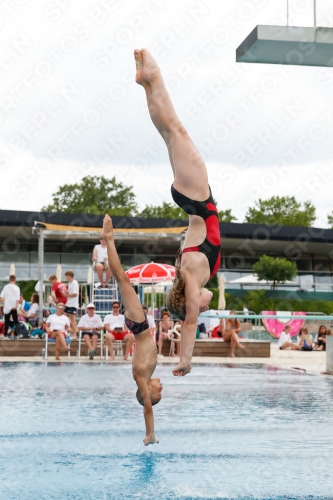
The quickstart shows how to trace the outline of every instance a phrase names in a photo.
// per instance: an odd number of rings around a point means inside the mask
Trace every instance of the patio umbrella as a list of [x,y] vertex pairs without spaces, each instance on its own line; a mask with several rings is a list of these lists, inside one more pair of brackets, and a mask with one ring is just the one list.
[[9,275],[15,275],[15,264],[13,263],[10,264]]
[[225,310],[226,305],[225,296],[225,279],[224,274],[222,274],[220,275],[219,286],[219,290],[218,309],[221,310]]
[[92,284],[93,280],[93,271],[92,266],[89,266],[87,274],[87,284]]
[[133,283],[139,281],[140,284],[145,283],[155,283],[160,282],[166,280],[173,280],[175,277],[175,267],[167,264],[164,264],[152,262],[151,263],[141,264],[129,269],[125,272],[129,279]]
[[175,279],[175,267],[167,264],[164,264],[151,262],[151,263],[142,264],[129,269],[125,272],[129,279],[133,283],[152,283],[152,309],[154,313],[154,284],[159,283],[162,281],[169,281]]
[[61,278],[62,272],[61,264],[59,264],[57,265],[56,274],[58,282],[61,282]]
[[167,293],[169,288],[172,287],[173,283],[172,281],[166,280],[168,281],[157,282],[159,283],[154,283],[154,285],[148,286],[145,286],[143,290],[145,294],[152,293],[152,287],[154,286],[154,292],[157,293]]

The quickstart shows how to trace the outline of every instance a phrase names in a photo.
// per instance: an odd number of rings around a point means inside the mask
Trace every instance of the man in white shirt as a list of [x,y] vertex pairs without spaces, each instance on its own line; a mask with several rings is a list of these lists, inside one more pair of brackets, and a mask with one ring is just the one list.
[[[107,249],[104,239],[100,236],[100,244],[94,247],[92,260],[94,264],[94,268],[97,273],[100,282],[100,286],[97,288],[106,288],[110,279],[112,275],[108,262]],[[106,273],[105,280],[103,280],[103,270]]]
[[290,333],[290,326],[287,325],[281,333],[279,338],[278,345],[279,349],[282,350],[298,350],[298,346],[292,343]]
[[64,312],[69,318],[73,334],[72,337],[73,339],[77,339],[77,328],[76,317],[78,306],[79,290],[79,286],[78,282],[74,278],[74,271],[65,271],[65,278],[69,281],[68,287],[68,291],[65,296],[69,297],[68,298]]
[[96,353],[97,341],[101,331],[104,327],[103,322],[100,316],[95,313],[95,307],[93,303],[89,303],[86,308],[87,314],[83,315],[80,320],[78,326],[78,330],[82,331],[83,337],[88,347],[88,351],[89,359],[93,360]]
[[127,362],[129,359],[129,354],[134,342],[134,336],[128,329],[125,323],[124,315],[120,314],[120,304],[117,300],[112,303],[112,314],[105,316],[104,320],[104,324],[106,333],[105,338],[105,344],[107,345],[110,355],[111,362],[114,358],[113,349],[113,341],[118,340],[125,341],[126,343],[124,358]]
[[156,324],[154,318],[151,314],[148,314],[148,310],[147,306],[143,305],[142,306],[143,311],[147,318],[149,326],[152,329],[156,329]]
[[11,316],[17,331],[19,326],[17,308],[19,304],[20,296],[20,290],[16,283],[16,275],[9,275],[9,284],[5,285],[1,293],[4,305],[3,304],[4,319],[5,317],[4,326],[4,337],[8,337],[8,331],[10,324],[10,318]]
[[[249,311],[245,304],[243,306],[243,313],[244,315],[248,315],[249,313]],[[246,318],[244,318],[243,321],[244,322],[248,321],[248,319]]]
[[47,319],[46,326],[45,330],[49,337],[50,338],[56,338],[56,344],[55,348],[56,354],[56,360],[60,360],[60,356],[61,346],[67,353],[70,352],[70,346],[68,346],[66,342],[66,338],[67,334],[70,334],[70,325],[69,318],[64,315],[65,303],[58,302],[56,306],[56,313],[50,315]]

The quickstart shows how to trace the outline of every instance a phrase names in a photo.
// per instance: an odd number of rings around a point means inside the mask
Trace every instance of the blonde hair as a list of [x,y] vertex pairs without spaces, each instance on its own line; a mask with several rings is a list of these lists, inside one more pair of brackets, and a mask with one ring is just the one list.
[[179,251],[176,259],[175,274],[175,278],[173,284],[172,290],[168,294],[166,300],[166,305],[168,310],[172,316],[180,320],[185,320],[186,312],[185,289],[185,282],[180,270],[180,266]]
[[[144,401],[141,393],[139,389],[138,389],[136,393],[136,397],[139,403],[143,406],[144,406]],[[156,400],[150,392],[150,397],[152,405],[153,406],[157,404],[160,400],[160,398]]]

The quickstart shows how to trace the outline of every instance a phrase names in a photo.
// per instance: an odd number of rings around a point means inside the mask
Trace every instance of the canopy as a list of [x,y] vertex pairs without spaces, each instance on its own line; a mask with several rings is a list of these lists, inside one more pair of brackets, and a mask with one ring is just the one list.
[[131,282],[148,283],[156,283],[160,282],[164,280],[169,281],[175,279],[175,267],[167,264],[163,264],[151,262],[151,263],[142,264],[134,267],[126,271],[125,272]]
[[[273,283],[272,281],[258,280],[257,276],[253,275],[248,275],[228,282],[231,284],[269,284]],[[297,283],[290,281],[286,281],[282,284],[290,284],[297,285]]]

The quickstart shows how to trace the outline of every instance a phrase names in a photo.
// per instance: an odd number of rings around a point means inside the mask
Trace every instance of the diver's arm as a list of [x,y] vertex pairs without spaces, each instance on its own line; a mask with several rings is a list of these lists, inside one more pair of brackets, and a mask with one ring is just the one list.
[[137,377],[136,380],[139,389],[143,398],[144,406],[143,412],[145,421],[146,431],[146,435],[143,441],[146,446],[150,444],[158,443],[159,441],[156,439],[154,431],[154,418],[153,411],[150,394],[146,381],[141,377]]

